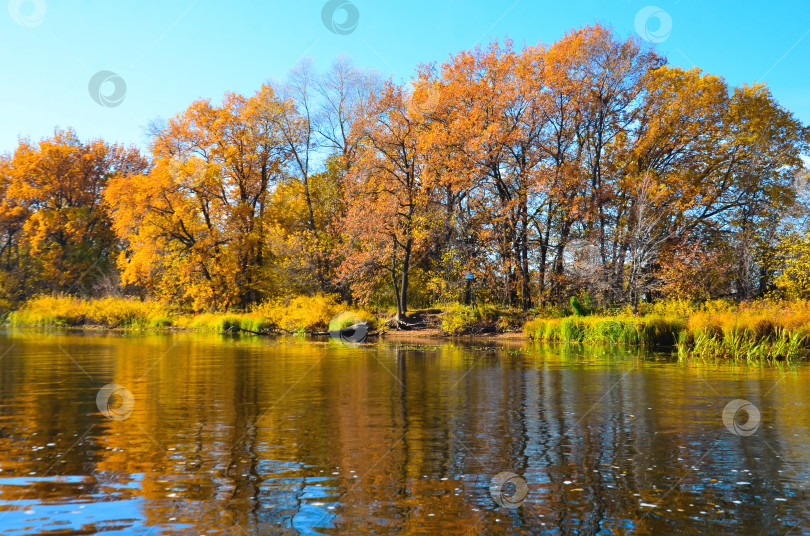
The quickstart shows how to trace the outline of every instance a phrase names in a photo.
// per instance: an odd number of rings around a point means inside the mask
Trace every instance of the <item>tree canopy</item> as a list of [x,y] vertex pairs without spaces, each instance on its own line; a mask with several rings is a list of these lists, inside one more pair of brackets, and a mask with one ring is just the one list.
[[467,274],[473,274],[478,297],[526,309],[567,302],[571,295],[586,292],[601,304],[631,304],[664,296],[751,298],[773,292],[810,297],[806,182],[803,156],[808,154],[810,130],[778,103],[764,85],[729,86],[720,76],[675,67],[636,39],[624,39],[598,24],[572,31],[556,42],[517,49],[508,41],[460,52],[441,64],[422,65],[407,84],[384,79],[340,58],[323,74],[304,61],[283,83],[263,85],[252,97],[227,93],[219,104],[201,99],[155,130],[147,158],[132,149],[95,141],[83,145],[72,131],[60,131],[37,145],[23,139],[15,152],[0,159],[0,285],[9,304],[41,292],[82,293],[120,291],[199,309],[247,308],[263,300],[291,294],[338,293],[346,300],[395,305],[400,318],[410,307],[461,298]]

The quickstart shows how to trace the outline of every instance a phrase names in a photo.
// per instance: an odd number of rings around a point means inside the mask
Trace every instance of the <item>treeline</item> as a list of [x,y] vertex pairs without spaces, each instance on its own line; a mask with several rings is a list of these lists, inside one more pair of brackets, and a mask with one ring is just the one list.
[[810,146],[810,130],[775,101],[764,85],[730,88],[720,76],[668,66],[665,59],[633,39],[621,40],[608,28],[593,25],[570,33],[556,43],[515,49],[510,42],[459,53],[441,65],[422,65],[410,84],[397,84],[339,58],[325,74],[302,62],[283,83],[263,85],[254,96],[227,94],[220,104],[201,99],[167,122],[153,125],[149,158],[133,150],[100,141],[83,144],[68,130],[36,145],[26,140],[0,163],[0,269],[3,298],[10,306],[36,293],[124,294],[157,298],[195,309],[246,309],[267,299],[293,294],[338,293],[347,301],[395,305],[400,316],[410,307],[460,299],[471,273],[476,297],[526,309],[562,303],[575,294],[585,294],[602,305],[637,303],[666,296],[751,298],[772,292],[810,298],[805,170],[802,159]]

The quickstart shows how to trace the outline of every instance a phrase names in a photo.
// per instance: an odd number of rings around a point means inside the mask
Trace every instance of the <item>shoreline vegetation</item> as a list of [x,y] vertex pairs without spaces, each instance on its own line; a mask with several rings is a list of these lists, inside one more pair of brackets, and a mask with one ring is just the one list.
[[[698,303],[687,300],[669,300],[651,304],[640,304],[639,311],[591,309],[575,296],[569,308],[558,308],[540,314],[484,304],[469,306],[454,303],[413,312],[403,324],[392,311],[353,309],[351,318],[363,318],[380,335],[439,337],[493,336],[534,341],[538,343],[629,346],[671,351],[684,361],[697,360],[761,362],[798,362],[810,353],[810,304],[805,301],[757,301],[737,304],[722,299]],[[123,298],[88,299],[44,296],[31,299],[18,310],[6,314],[6,325],[25,327],[52,326],[71,328],[142,330],[180,329],[205,332],[244,332],[257,335],[321,335],[328,329],[334,329],[329,320],[350,308],[341,304],[336,295],[315,295],[265,302],[246,312],[184,312],[160,302]]]
[[[391,336],[497,336],[530,339],[539,344],[613,344],[656,349],[684,359],[795,362],[810,349],[810,275],[810,129],[762,84],[731,85],[716,73],[678,67],[639,40],[598,24],[573,29],[553,42],[516,46],[511,40],[494,41],[417,68],[409,81],[398,81],[341,57],[322,70],[305,58],[281,81],[264,83],[251,94],[225,93],[221,100],[199,99],[170,117],[150,121],[146,151],[101,139],[83,140],[70,127],[38,141],[21,137],[14,151],[0,155],[0,309],[9,325],[191,330],[267,334],[323,334],[365,317],[373,333]],[[334,316],[359,305],[353,316]]]

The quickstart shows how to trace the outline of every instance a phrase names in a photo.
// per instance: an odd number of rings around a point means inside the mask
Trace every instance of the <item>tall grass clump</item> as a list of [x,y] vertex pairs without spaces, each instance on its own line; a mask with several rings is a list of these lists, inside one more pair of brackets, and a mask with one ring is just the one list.
[[588,327],[584,321],[576,317],[568,317],[561,320],[559,326],[559,338],[564,342],[582,342],[585,340]]
[[[160,302],[121,298],[82,299],[68,296],[43,296],[31,299],[18,310],[9,314],[7,320],[12,325],[42,326],[47,325],[70,327],[95,326],[109,328],[165,328],[170,327],[221,332],[232,330],[245,330],[259,333],[277,330],[291,332],[324,331],[333,315],[345,309],[334,295],[318,295],[311,297],[302,296],[262,303],[249,312],[209,312],[194,314],[178,314]],[[373,322],[371,315],[365,311],[356,312]]]
[[563,318],[538,317],[525,322],[524,331],[527,336],[539,341],[575,343],[636,345],[661,348],[676,347],[680,359],[723,359],[753,361],[792,361],[805,357],[810,349],[810,301],[776,302],[765,300],[738,304],[727,300],[712,300],[701,303],[685,300],[672,299],[652,304],[642,304],[639,308],[641,315],[617,312],[611,315],[584,316],[574,307],[574,315]]
[[777,302],[761,301],[722,310],[709,311],[705,310],[698,311],[691,315],[678,346],[680,359],[693,359],[712,360],[723,359],[749,361],[794,361],[805,356],[810,348],[810,309],[807,302]]
[[678,347],[678,355],[681,360],[697,359],[702,360],[727,360],[753,362],[772,361],[781,361],[792,362],[802,357],[807,346],[805,337],[798,332],[790,333],[780,328],[774,334],[760,338],[753,331],[732,332],[721,335],[713,335],[707,332],[699,333],[692,341],[680,343]]
[[98,326],[114,328],[142,328],[166,325],[171,322],[170,312],[166,306],[158,302],[143,301],[123,298],[105,298],[89,300],[66,296],[41,296],[29,300],[19,310],[9,314],[8,321],[14,325],[52,325],[69,327],[82,326]]
[[641,342],[637,323],[620,318],[596,318],[589,327],[585,342],[594,343],[603,343],[633,345],[639,345]]
[[649,315],[642,318],[639,324],[639,337],[644,345],[654,347],[670,347],[676,345],[679,339],[679,335],[685,325],[685,321],[676,317],[667,317],[656,315]]
[[576,315],[560,319],[539,317],[528,321],[524,327],[524,333],[531,338],[539,341],[573,343],[637,345],[655,347],[665,347],[672,346],[678,341],[678,334],[685,322],[673,317],[664,317],[656,315],[650,315],[643,317],[621,316],[580,316]]

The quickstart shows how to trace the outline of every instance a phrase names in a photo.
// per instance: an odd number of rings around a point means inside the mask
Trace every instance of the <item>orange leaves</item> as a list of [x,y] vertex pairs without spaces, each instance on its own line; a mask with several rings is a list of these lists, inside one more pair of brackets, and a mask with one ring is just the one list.
[[[287,104],[278,100],[270,86],[264,86],[251,98],[227,93],[219,107],[207,101],[196,101],[182,114],[176,117],[156,136],[152,147],[156,157],[155,164],[148,175],[120,178],[111,185],[107,197],[116,215],[116,232],[132,246],[133,254],[122,267],[125,281],[133,281],[149,273],[149,279],[142,282],[154,291],[200,307],[217,306],[245,306],[260,296],[261,274],[266,257],[263,215],[271,186],[280,179],[284,152],[280,135],[279,115],[289,111]],[[130,196],[118,195],[124,190],[133,190]]]
[[[369,282],[387,279],[393,282],[399,314],[403,314],[407,309],[408,277],[413,254],[422,250],[427,244],[429,235],[425,225],[432,221],[428,216],[436,203],[434,188],[426,171],[427,146],[420,143],[420,135],[424,132],[421,126],[429,112],[425,109],[415,110],[414,98],[406,89],[389,83],[369,104],[367,114],[359,117],[354,129],[363,133],[358,149],[358,159],[347,175],[346,192],[346,214],[343,220],[343,231],[352,237],[348,242],[341,272],[346,280],[351,281],[356,292],[367,296],[370,289]],[[429,98],[430,90],[416,83],[416,99]],[[439,104],[436,100],[429,105],[434,108]]]
[[[115,255],[116,245],[110,219],[103,202],[102,193],[109,179],[123,173],[142,170],[146,164],[137,151],[97,141],[82,143],[72,130],[56,131],[53,137],[35,145],[23,140],[14,155],[0,162],[0,181],[3,191],[3,200],[0,209],[0,230],[3,236],[2,248],[7,253],[6,268],[12,271],[18,269],[25,270],[25,289],[3,288],[7,294],[59,291],[76,292],[88,289],[92,282],[110,271],[109,257]],[[14,250],[16,257],[9,255]]]

